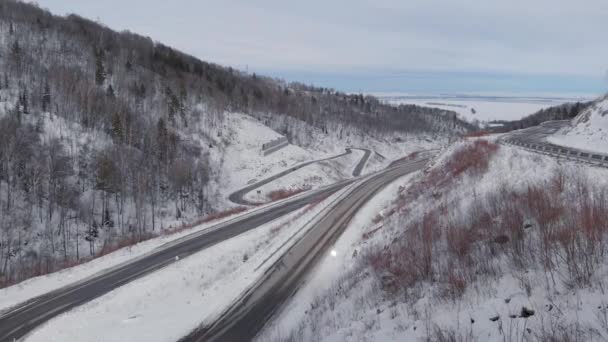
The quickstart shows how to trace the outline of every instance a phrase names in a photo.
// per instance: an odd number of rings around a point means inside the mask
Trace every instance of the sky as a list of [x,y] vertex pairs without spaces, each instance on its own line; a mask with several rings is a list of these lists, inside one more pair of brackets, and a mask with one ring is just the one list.
[[74,13],[99,21],[116,30],[128,30],[147,36],[207,61],[281,78],[357,92],[458,93],[522,93],[599,94],[608,91],[608,47],[606,43],[608,28],[608,0],[509,0],[309,0],[305,1],[269,0],[38,0],[39,5],[61,15]]

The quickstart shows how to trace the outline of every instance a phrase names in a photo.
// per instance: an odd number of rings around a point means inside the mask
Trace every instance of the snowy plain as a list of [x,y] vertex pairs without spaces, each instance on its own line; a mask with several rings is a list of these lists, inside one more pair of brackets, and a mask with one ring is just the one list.
[[432,107],[454,111],[458,113],[461,119],[471,122],[485,123],[490,121],[499,120],[517,120],[534,113],[541,109],[569,102],[584,101],[589,99],[583,96],[572,97],[552,96],[548,95],[544,96],[495,95],[453,95],[449,94],[433,95],[391,94],[378,94],[382,100],[393,105],[406,104],[413,104],[421,106]]

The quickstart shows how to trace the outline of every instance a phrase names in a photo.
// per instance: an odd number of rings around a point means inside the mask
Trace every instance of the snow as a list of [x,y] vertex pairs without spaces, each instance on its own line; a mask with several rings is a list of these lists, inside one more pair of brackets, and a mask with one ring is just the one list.
[[608,97],[602,98],[589,108],[581,113],[572,122],[572,127],[567,127],[546,138],[550,142],[556,144],[589,151],[593,151],[608,154]]
[[162,236],[145,241],[129,247],[123,248],[79,265],[46,275],[35,277],[6,288],[0,289],[0,313],[15,305],[49,292],[71,284],[82,281],[92,276],[143,256],[159,248],[163,248],[166,244],[173,243],[181,239],[189,238],[191,234],[202,233],[208,229],[216,229],[221,225],[229,221],[241,218],[246,215],[250,215],[253,211],[263,210],[269,206],[263,206],[238,215],[216,220],[199,225],[193,228],[178,233]]
[[581,98],[542,96],[509,96],[503,95],[499,96],[479,95],[406,95],[392,94],[381,98],[387,102],[395,105],[402,104],[412,104],[429,107],[433,107],[457,112],[462,119],[471,122],[487,122],[497,120],[506,120],[510,121],[517,120],[534,113],[544,108],[561,104],[567,102],[581,101]]
[[[377,214],[384,216],[399,192],[399,186],[406,186],[418,176],[413,174],[396,181],[365,206],[334,246],[337,256],[325,258],[312,275],[293,298],[259,336],[257,341],[281,341],[285,340],[304,341],[425,341],[440,328],[446,334],[453,333],[456,340],[502,341],[512,339],[522,340],[539,336],[541,329],[561,329],[572,325],[580,328],[580,340],[605,340],[607,333],[608,300],[602,288],[592,287],[575,291],[564,285],[557,286],[559,293],[547,290],[543,270],[531,269],[521,272],[510,269],[507,263],[501,266],[505,273],[496,276],[496,281],[476,283],[469,286],[461,298],[454,301],[436,298],[432,284],[424,284],[414,303],[387,298],[368,270],[367,265],[361,258],[368,249],[388,244],[408,222],[413,222],[438,201],[426,194],[420,201],[408,204],[407,216],[394,215],[380,221],[374,220]],[[473,204],[474,198],[501,191],[503,185],[523,191],[530,184],[542,184],[559,169],[593,179],[598,187],[608,187],[608,172],[508,147],[501,147],[491,160],[488,171],[479,176],[467,175],[456,182],[451,190],[443,194],[446,203],[458,203],[462,212]],[[467,143],[458,143],[451,146],[432,162],[432,167],[441,167],[451,155]],[[518,318],[523,307],[533,308],[536,314],[528,319]],[[598,279],[608,279],[608,266],[604,266],[595,271]],[[368,238],[362,237],[366,232],[375,232]],[[590,335],[594,328],[599,335]]]
[[[225,122],[229,142],[224,151],[219,181],[219,189],[225,199],[232,192],[273,175],[303,162],[322,158],[330,155],[317,154],[291,144],[267,156],[263,156],[261,152],[261,145],[282,136],[254,118],[247,115],[235,113],[226,113]],[[323,178],[327,176],[319,169],[318,175]]]
[[363,156],[364,152],[360,150],[353,149],[351,153],[336,159],[329,160],[311,164],[288,174],[269,183],[262,186],[255,191],[248,193],[245,197],[249,200],[255,202],[265,202],[269,200],[268,195],[271,191],[286,189],[294,190],[295,189],[314,189],[334,183],[340,180],[352,177],[352,171],[356,165]]
[[213,319],[245,290],[292,243],[299,234],[304,234],[311,221],[329,205],[349,191],[352,185],[334,194],[318,205],[306,207],[231,239],[210,247],[168,267],[141,278],[53,319],[34,331],[25,341],[125,341],[175,341],[202,323]]
[[[332,157],[344,153],[346,148],[353,147],[352,153],[343,157],[312,164],[269,183],[246,195],[247,200],[265,202],[270,191],[282,189],[314,189],[352,176],[353,169],[363,155],[363,151],[356,148],[366,148],[373,151],[363,171],[364,174],[379,170],[385,167],[393,160],[401,158],[412,152],[437,147],[441,142],[422,137],[409,136],[399,140],[389,139],[385,140],[373,139],[367,136],[351,134],[345,140],[333,140],[328,136],[318,137],[312,146],[304,148],[291,144],[284,148],[267,156],[261,154],[262,144],[281,136],[258,120],[247,115],[236,113],[226,113],[225,120],[226,134],[228,143],[224,151],[219,180],[218,191],[224,195],[220,198],[225,202],[224,206],[228,206],[227,195],[237,190],[305,162]],[[380,153],[384,158],[380,157],[375,152]]]
[[388,185],[368,202],[354,217],[349,226],[338,239],[329,254],[315,267],[310,276],[293,298],[279,314],[277,319],[258,336],[257,341],[268,341],[279,336],[284,336],[284,332],[296,329],[304,313],[309,309],[315,298],[319,296],[335,283],[343,276],[353,270],[356,266],[356,255],[362,251],[362,247],[358,245],[362,235],[373,217],[391,202],[396,195],[402,183],[406,183],[417,174],[415,173],[400,178]]

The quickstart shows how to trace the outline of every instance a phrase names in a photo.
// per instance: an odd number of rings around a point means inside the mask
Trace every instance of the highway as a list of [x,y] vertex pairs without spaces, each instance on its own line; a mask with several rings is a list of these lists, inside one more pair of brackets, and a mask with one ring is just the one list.
[[125,284],[171,264],[211,246],[264,224],[329,195],[356,180],[352,179],[344,181],[306,193],[259,210],[222,224],[191,235],[161,247],[146,255],[114,268],[100,273],[85,280],[35,298],[10,309],[6,312],[0,313],[0,341],[11,342],[22,337],[36,327],[54,317],[75,307],[105,294]]
[[219,316],[217,320],[207,326],[202,326],[183,338],[180,342],[207,341],[251,341],[279,307],[295,293],[303,280],[316,264],[326,253],[345,229],[354,216],[364,204],[384,187],[401,176],[420,170],[426,165],[428,158],[411,161],[405,161],[393,167],[360,180],[348,194],[343,197],[328,210],[323,213],[319,220],[276,261],[265,272],[249,289]]
[[[308,192],[240,217],[169,243],[144,256],[97,274],[84,280],[38,297],[16,306],[5,312],[0,313],[0,341],[13,341],[23,337],[34,328],[54,317],[73,308],[103,295],[121,286],[180,260],[204,249],[233,237],[271,221],[311,203],[326,197],[357,180],[353,179],[346,180]],[[330,158],[304,163],[280,173],[237,192],[231,196],[238,203],[243,203],[242,196],[251,190],[314,162],[333,159],[352,153],[349,148],[345,153]],[[370,154],[367,149],[366,152],[355,168],[355,172],[360,173]]]
[[570,125],[570,121],[564,120],[562,121],[547,121],[538,126],[512,132],[505,134],[500,140],[501,143],[511,145],[516,147],[562,159],[566,159],[589,164],[601,167],[608,167],[608,155],[600,153],[596,151],[585,150],[553,144],[547,141],[547,136],[554,134],[559,130]]

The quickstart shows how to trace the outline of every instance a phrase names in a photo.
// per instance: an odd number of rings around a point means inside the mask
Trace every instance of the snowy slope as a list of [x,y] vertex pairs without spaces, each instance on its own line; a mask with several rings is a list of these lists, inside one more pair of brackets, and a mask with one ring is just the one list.
[[270,266],[276,258],[305,232],[311,219],[324,209],[326,205],[348,191],[348,187],[317,204],[310,205],[222,243],[212,246],[173,265],[137,280],[51,320],[27,337],[25,341],[105,341],[176,341],[202,323],[212,320]]
[[[441,281],[422,281],[395,295],[384,289],[368,259],[371,252],[385,250],[397,239],[403,238],[402,231],[435,208],[457,220],[473,210],[488,196],[506,191],[527,192],[530,185],[548,187],[547,180],[562,172],[568,177],[574,177],[598,189],[608,190],[608,175],[606,171],[582,167],[572,163],[560,163],[550,158],[501,146],[489,163],[487,171],[463,176],[449,185],[446,189],[424,186],[420,200],[414,202],[400,201],[400,195],[409,196],[411,187],[423,174],[399,180],[366,206],[335,245],[336,256],[326,258],[275,321],[259,336],[258,341],[428,341],[502,341],[517,340],[544,341],[551,337],[555,340],[605,341],[607,334],[608,298],[603,291],[608,272],[605,262],[595,269],[589,286],[578,287],[566,280],[564,261],[554,260],[560,265],[553,281],[538,263],[521,270],[508,262],[508,257],[490,258],[498,273],[468,281],[461,295],[453,297],[443,291]],[[432,168],[440,169],[465,145],[456,143],[435,161]],[[433,257],[438,259],[440,264],[449,265],[446,250],[433,250]],[[524,306],[536,311],[528,318],[520,317]],[[575,187],[566,184],[563,196],[570,196]],[[483,238],[475,242],[481,248],[489,242]],[[533,241],[533,228],[529,228],[527,242]],[[540,250],[536,244],[525,247],[533,251]],[[484,262],[477,258],[471,261],[477,265]],[[575,196],[564,200],[578,202]],[[489,225],[499,225],[498,221],[490,221]],[[442,210],[442,203],[448,203],[448,207]],[[439,224],[436,229],[445,229]]]
[[589,108],[572,120],[572,127],[568,127],[561,130],[553,135],[548,137],[547,140],[555,144],[562,145],[585,150],[608,153],[608,96],[600,99]]

